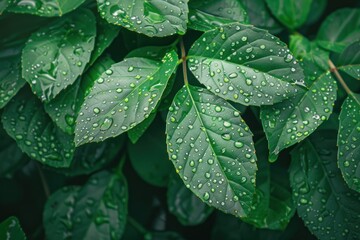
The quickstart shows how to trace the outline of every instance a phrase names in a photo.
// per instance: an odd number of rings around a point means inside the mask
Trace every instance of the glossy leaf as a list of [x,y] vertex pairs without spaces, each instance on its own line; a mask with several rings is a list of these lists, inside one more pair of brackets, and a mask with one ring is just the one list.
[[346,182],[350,188],[360,192],[360,167],[359,163],[360,159],[360,146],[357,139],[360,139],[360,94],[352,94],[354,95],[349,95],[343,104],[339,118],[340,122],[337,145],[338,145],[338,165]]
[[319,30],[316,38],[319,45],[324,48],[331,51],[340,53],[348,46],[355,41],[359,40],[360,36],[360,31],[357,30],[360,28],[360,9],[343,8],[336,11],[327,17],[323,22]]
[[273,14],[279,21],[290,29],[294,29],[299,27],[303,25],[306,21],[308,17],[312,4],[313,0],[265,0],[268,6]]
[[49,115],[56,125],[60,128],[65,132],[69,134],[73,134],[75,130],[75,121],[77,117],[86,95],[87,95],[97,79],[100,77],[103,72],[110,68],[114,62],[110,57],[105,57],[100,59],[80,78],[75,81],[75,83],[70,86],[66,89],[57,95],[54,99],[49,102],[44,104],[45,110]]
[[104,72],[94,85],[81,108],[77,122],[75,140],[76,144],[79,145],[89,142],[98,142],[110,137],[114,137],[134,127],[148,117],[148,116],[155,108],[163,93],[169,79],[172,74],[176,69],[178,57],[175,51],[171,51],[165,55],[161,62],[143,58],[131,58],[115,64],[110,68]]
[[169,210],[173,215],[175,215],[180,223],[185,226],[191,226],[200,224],[206,220],[213,211],[215,209],[210,207],[203,202],[186,187],[178,176],[175,173],[171,175],[170,180],[168,185],[167,198],[167,202]]
[[255,189],[256,157],[252,139],[252,133],[241,117],[239,112],[228,103],[205,89],[191,86],[186,86],[181,89],[175,97],[168,114],[166,131],[167,135],[167,147],[169,156],[185,185],[197,196],[209,205],[227,213],[240,217],[244,217],[249,213],[253,194]]
[[225,24],[236,22],[244,23],[248,22],[248,17],[243,5],[240,0],[225,0],[221,1],[215,0],[193,0],[189,2],[189,28],[200,31],[208,31]]
[[5,131],[15,140],[22,151],[32,158],[39,161],[44,164],[54,167],[68,167],[71,163],[74,151],[73,137],[62,132],[51,120],[45,112],[40,101],[26,88],[19,93],[6,107],[2,115],[2,121]]
[[12,217],[7,218],[7,219],[0,223],[0,239],[13,240],[25,240],[27,239],[19,223],[19,220],[15,217],[12,216]]
[[132,31],[144,34],[151,37],[162,37],[177,34],[185,34],[186,30],[186,24],[188,17],[188,9],[187,0],[182,1],[172,0],[158,0],[148,1],[142,0],[138,1],[128,0],[111,0],[107,1],[103,0],[97,0],[98,4],[98,8],[100,15],[110,23],[122,26]]
[[156,118],[157,113],[158,112],[154,111],[150,113],[148,118],[147,118],[136,126],[128,131],[128,136],[130,140],[133,144],[136,144],[138,141],[143,135]]
[[335,60],[334,61],[338,69],[346,73],[352,77],[358,80],[360,80],[360,41],[357,41],[347,47],[341,54],[337,55]]
[[88,10],[82,9],[56,21],[32,34],[22,52],[22,75],[32,88],[33,92],[43,101],[48,101],[54,98],[61,91],[73,83],[81,75],[90,59],[91,52],[94,48],[95,37],[96,33],[95,16]]
[[194,43],[189,52],[188,60],[189,68],[198,80],[206,86],[211,91],[222,98],[240,103],[246,105],[271,105],[297,94],[299,88],[293,85],[304,85],[304,77],[302,69],[287,48],[285,44],[275,37],[265,31],[251,26],[239,24],[231,24],[219,29],[213,30],[205,33]]
[[40,16],[47,17],[61,16],[67,13],[72,11],[80,6],[86,0],[73,0],[69,1],[59,0],[13,0],[13,2],[7,10],[8,11],[16,13],[23,13],[36,15]]
[[290,169],[290,178],[294,200],[297,205],[297,211],[307,227],[317,238],[329,240],[354,239],[359,239],[360,213],[360,207],[358,203],[360,196],[357,192],[350,190],[345,183],[337,166],[336,155],[336,131],[319,131],[316,135],[312,135],[292,152],[292,159]]

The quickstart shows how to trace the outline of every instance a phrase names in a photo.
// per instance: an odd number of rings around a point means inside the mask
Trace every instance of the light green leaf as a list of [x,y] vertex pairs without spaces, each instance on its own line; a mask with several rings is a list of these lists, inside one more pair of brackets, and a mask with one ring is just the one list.
[[54,98],[62,90],[73,83],[81,75],[90,59],[91,52],[94,48],[95,37],[96,33],[95,17],[89,10],[81,9],[56,21],[32,34],[22,52],[22,75],[32,88],[33,92],[43,101],[48,101]]
[[0,239],[13,240],[25,240],[27,239],[21,227],[17,218],[12,216],[12,217],[7,218],[7,219],[0,223]]
[[47,114],[46,114],[40,101],[26,88],[23,90],[6,106],[2,115],[2,121],[4,128],[11,138],[15,139],[15,140],[22,151],[32,158],[39,161],[44,164],[54,167],[68,167],[72,161],[74,150],[73,137],[62,132],[51,120]]
[[253,225],[259,228],[263,228],[275,230],[284,230],[295,213],[296,207],[293,202],[287,171],[279,165],[275,166],[268,163],[268,151],[266,143],[263,138],[256,143],[255,145],[258,158],[258,170],[256,178],[256,191],[254,197],[254,201],[251,212],[249,213],[247,218],[243,219],[244,221]]
[[347,47],[341,54],[336,55],[334,61],[336,66],[339,70],[344,72],[351,76],[352,77],[358,80],[360,80],[360,41],[357,41]]
[[189,52],[188,62],[189,68],[198,80],[206,86],[211,91],[222,98],[240,103],[246,105],[271,105],[297,94],[299,88],[293,85],[304,85],[304,79],[303,70],[291,54],[284,43],[264,30],[258,29],[249,25],[235,24],[231,24],[205,33],[194,43]]
[[83,76],[75,81],[75,83],[70,86],[57,95],[56,97],[49,102],[44,104],[45,110],[49,115],[56,125],[60,128],[65,132],[69,134],[73,134],[75,130],[75,121],[86,96],[96,81],[106,69],[110,68],[110,66],[115,62],[109,57],[103,57],[96,62]]
[[167,200],[168,208],[171,213],[176,216],[177,220],[184,226],[192,226],[200,224],[204,222],[210,215],[213,211],[215,209],[210,207],[203,202],[186,187],[178,176],[175,173],[171,175],[170,180],[168,185],[167,196]]
[[223,99],[202,88],[187,86],[179,91],[175,97],[169,111],[166,128],[168,152],[169,156],[185,185],[197,196],[209,205],[227,213],[240,217],[244,217],[249,213],[255,189],[256,157],[252,139],[252,133],[241,117],[239,112]]
[[23,13],[36,15],[40,16],[47,17],[61,16],[78,8],[81,4],[85,2],[85,0],[13,0],[12,3],[7,10],[8,11],[16,13]]
[[180,1],[176,0],[141,0],[137,1],[129,0],[97,0],[98,4],[98,8],[100,15],[110,23],[122,26],[132,31],[144,34],[151,37],[162,37],[177,34],[185,35],[186,29],[186,25],[188,17],[188,9],[187,0]]
[[316,40],[320,46],[326,49],[331,51],[340,53],[348,46],[352,43],[360,39],[360,31],[358,30],[360,27],[360,9],[343,8],[336,11],[329,15],[322,24],[318,32]]
[[273,14],[279,21],[290,29],[294,29],[299,27],[303,25],[306,21],[308,17],[312,4],[312,0],[265,0],[268,6]]
[[307,227],[317,238],[327,240],[359,239],[360,213],[360,206],[358,203],[360,198],[360,194],[348,188],[343,179],[340,171],[337,166],[336,153],[336,131],[320,131],[310,137],[299,145],[292,153],[292,159],[290,169],[290,180],[293,191],[293,197],[297,207],[297,211]]
[[148,117],[151,112],[155,109],[166,87],[168,80],[175,70],[177,65],[178,58],[175,51],[171,51],[165,55],[161,62],[143,58],[131,58],[115,64],[110,68],[104,72],[94,85],[81,108],[77,121],[75,140],[76,144],[80,145],[85,143],[102,141],[110,137],[114,137],[134,127]]
[[360,192],[360,167],[359,163],[360,159],[360,146],[357,139],[360,139],[360,94],[352,94],[354,95],[349,95],[343,104],[339,118],[340,122],[337,144],[338,146],[338,165],[346,182],[350,188]]
[[189,28],[200,31],[208,31],[225,24],[236,22],[247,23],[248,21],[248,17],[243,5],[240,0],[225,0],[221,1],[215,0],[193,0],[189,2]]

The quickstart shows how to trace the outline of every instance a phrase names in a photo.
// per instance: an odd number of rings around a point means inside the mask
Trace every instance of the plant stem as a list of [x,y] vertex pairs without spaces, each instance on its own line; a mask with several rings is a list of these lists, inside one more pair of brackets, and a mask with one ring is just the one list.
[[353,95],[353,93],[347,85],[342,77],[338,71],[336,67],[333,62],[332,62],[329,58],[328,63],[330,67],[330,71],[335,74],[335,75],[337,79],[340,83],[348,95],[354,96]]
[[148,232],[143,226],[134,219],[132,217],[128,216],[127,220],[129,224],[131,224],[135,229],[141,233],[141,234],[146,235]]
[[46,179],[40,166],[39,163],[36,162],[35,164],[38,170],[39,174],[43,187],[46,198],[49,198],[50,194],[49,186],[48,185]]
[[186,85],[188,85],[187,67],[186,58],[186,53],[184,43],[182,37],[180,40],[181,55],[182,65],[184,81],[185,86]]

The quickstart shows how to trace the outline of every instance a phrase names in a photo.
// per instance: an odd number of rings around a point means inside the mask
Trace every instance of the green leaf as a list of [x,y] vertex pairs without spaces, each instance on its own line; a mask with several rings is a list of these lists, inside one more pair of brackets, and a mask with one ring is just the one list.
[[157,113],[158,112],[154,111],[149,114],[148,118],[147,118],[136,126],[128,131],[128,136],[130,140],[133,144],[136,144],[141,137],[146,131],[153,122],[155,120]]
[[179,91],[175,97],[169,111],[166,130],[167,136],[167,143],[169,156],[185,185],[197,196],[209,205],[227,213],[240,217],[244,217],[249,213],[255,188],[256,157],[252,139],[252,133],[241,117],[239,112],[228,103],[205,89],[191,86],[186,86]]
[[346,182],[350,188],[360,192],[360,168],[359,164],[360,156],[360,146],[357,141],[360,139],[360,94],[352,94],[354,95],[349,95],[343,104],[339,118],[340,122],[337,144],[338,146],[338,165]]
[[27,239],[21,227],[17,218],[12,216],[12,217],[7,218],[6,220],[0,223],[0,239],[13,240],[25,240]]
[[128,151],[131,164],[136,172],[143,180],[152,185],[160,187],[164,187],[168,185],[169,177],[172,171],[174,171],[166,153],[166,145],[164,133],[165,129],[164,123],[162,121],[156,120],[145,133],[138,141],[136,144],[128,144]]
[[172,45],[168,45],[170,46],[151,46],[139,47],[133,50],[129,53],[127,54],[125,58],[132,58],[137,57],[146,58],[154,60],[162,60],[166,53],[172,50],[176,50],[176,48]]
[[15,139],[15,140],[22,151],[32,158],[52,167],[68,167],[72,161],[74,150],[73,137],[62,132],[51,120],[47,114],[46,114],[40,101],[26,88],[23,90],[6,106],[2,115],[2,121],[4,128],[11,138]]
[[347,47],[342,53],[337,55],[334,60],[335,64],[339,70],[344,72],[351,76],[352,77],[358,80],[360,80],[360,41],[357,41]]
[[29,0],[31,1],[25,0],[13,0],[13,2],[7,10],[7,11],[17,13],[23,13],[36,15],[44,17],[48,17],[61,16],[78,8],[81,4],[85,2],[85,0],[73,0],[69,1],[59,0]]
[[309,15],[313,0],[266,0],[267,5],[275,17],[283,24],[290,29],[294,29],[299,27],[303,25],[306,21]]
[[189,28],[196,30],[205,32],[213,29],[222,25],[235,22],[247,23],[248,19],[247,14],[241,1],[237,0],[225,0],[221,1],[215,0],[193,0],[189,2]]
[[144,239],[159,240],[185,240],[179,233],[171,231],[165,231],[163,232],[155,232],[147,233],[144,237]]
[[77,121],[75,140],[76,144],[80,145],[85,143],[102,141],[110,137],[114,137],[134,127],[148,117],[151,112],[155,109],[166,87],[168,80],[177,67],[178,56],[174,50],[165,55],[161,62],[143,58],[131,58],[115,64],[110,68],[104,72],[94,85],[81,108]]
[[154,0],[150,1],[144,0],[137,1],[129,0],[111,0],[107,1],[101,0],[97,0],[98,4],[98,8],[100,15],[110,23],[122,26],[132,31],[144,34],[151,37],[162,37],[177,34],[185,35],[186,29],[186,25],[188,17],[188,9],[187,0],[183,1],[171,0]]
[[69,134],[73,134],[75,130],[75,121],[86,96],[96,81],[106,69],[110,68],[110,66],[115,62],[109,57],[103,57],[98,60],[83,76],[75,81],[75,83],[70,86],[60,93],[53,99],[51,101],[44,104],[45,110],[49,115],[56,125],[60,128],[65,132]]
[[294,200],[297,205],[297,211],[299,215],[304,221],[309,230],[319,239],[334,239],[338,240],[345,239],[359,239],[360,211],[360,206],[358,203],[360,196],[357,192],[350,190],[345,183],[337,166],[336,153],[336,131],[319,131],[303,142],[292,152],[292,159],[290,169],[290,180],[293,191]]
[[95,37],[96,33],[95,17],[89,10],[81,9],[56,21],[32,34],[22,52],[22,75],[32,88],[33,92],[43,101],[48,101],[54,98],[62,90],[73,83],[81,75],[90,59],[91,52],[94,48]]
[[198,80],[206,86],[211,91],[222,98],[240,103],[246,105],[271,105],[297,94],[298,89],[295,85],[304,85],[304,79],[303,70],[291,54],[284,43],[280,42],[280,40],[265,31],[251,26],[239,24],[231,24],[218,29],[210,31],[205,33],[194,43],[189,52],[189,68]]
[[0,2],[0,16],[4,11],[10,4],[11,4],[12,0],[4,0]]
[[13,41],[9,44],[5,44],[0,50],[0,67],[1,65],[0,72],[0,108],[3,108],[17,93],[24,85],[26,82],[21,76],[21,51],[24,45],[24,40],[18,41]]
[[336,11],[329,15],[322,24],[318,32],[316,40],[320,46],[326,49],[331,51],[340,53],[348,46],[355,41],[359,40],[360,36],[360,31],[357,30],[360,28],[360,9],[343,8]]
[[200,224],[204,222],[210,215],[215,209],[210,207],[203,202],[186,187],[178,176],[175,173],[171,175],[170,180],[168,185],[167,196],[167,202],[169,211],[176,217],[181,224],[185,226],[192,226]]
[[258,158],[258,172],[256,178],[256,191],[254,197],[254,201],[251,212],[249,213],[247,218],[243,219],[244,221],[253,225],[259,228],[264,228],[276,230],[284,230],[295,213],[296,208],[293,202],[287,171],[279,166],[270,165],[268,161],[268,151],[266,143],[263,139],[258,141],[255,145]]
[[312,2],[310,10],[307,18],[306,25],[311,25],[317,22],[324,13],[328,4],[328,0],[312,0]]

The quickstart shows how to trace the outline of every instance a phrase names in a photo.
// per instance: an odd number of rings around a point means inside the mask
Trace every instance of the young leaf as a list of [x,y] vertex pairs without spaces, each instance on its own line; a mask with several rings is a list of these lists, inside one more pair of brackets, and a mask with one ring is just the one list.
[[258,29],[252,26],[237,24],[231,24],[205,33],[194,43],[189,52],[188,57],[189,68],[199,81],[205,85],[211,91],[222,98],[240,103],[246,105],[271,105],[297,94],[298,88],[295,84],[304,85],[304,79],[303,70],[288,50],[285,44],[275,37],[263,30]]
[[48,17],[61,16],[78,8],[81,4],[85,2],[85,0],[73,0],[69,1],[59,0],[34,0],[30,1],[22,0],[13,0],[7,11],[17,13],[23,13],[36,15],[44,17]]
[[344,8],[345,9],[340,9],[328,16],[322,24],[318,32],[317,37],[317,43],[322,47],[326,49],[331,51],[340,53],[348,46],[355,41],[359,40],[360,36],[360,31],[358,30],[360,27],[360,9],[356,9]]
[[69,134],[73,134],[75,130],[75,121],[86,96],[96,81],[106,69],[110,68],[114,61],[109,57],[103,57],[98,60],[83,76],[75,81],[75,83],[70,86],[60,93],[53,99],[51,101],[44,104],[45,110],[49,115],[56,125],[60,128],[65,132]]
[[308,17],[311,7],[313,0],[265,0],[268,6],[275,17],[282,23],[286,26],[291,29],[295,29],[303,25],[306,21]]
[[358,80],[360,80],[360,41],[357,41],[347,47],[341,54],[337,55],[334,61],[338,69],[346,73],[352,77]]
[[151,37],[162,37],[177,34],[185,35],[186,29],[186,25],[188,17],[188,6],[187,4],[188,0],[181,1],[175,0],[157,0],[151,1],[141,0],[137,1],[129,0],[111,0],[107,1],[103,0],[97,0],[98,4],[98,8],[100,15],[110,23],[122,26],[132,31],[144,34]]
[[358,229],[360,225],[360,206],[358,202],[360,198],[360,194],[348,188],[343,179],[336,163],[336,131],[320,131],[310,137],[303,142],[292,153],[292,159],[290,169],[290,179],[294,200],[297,206],[297,212],[311,232],[319,239],[334,239],[338,240],[345,239],[359,239],[360,235]]
[[360,137],[360,94],[352,94],[354,95],[349,95],[342,105],[342,109],[339,117],[340,123],[337,143],[338,147],[338,165],[346,182],[350,188],[360,192],[360,168],[359,164],[360,158],[360,146],[357,141]]
[[230,213],[239,217],[244,217],[249,213],[255,188],[256,157],[252,139],[252,133],[241,117],[239,112],[228,103],[210,92],[204,89],[187,85],[177,93],[169,110],[166,129],[167,137],[168,154],[177,171],[187,187],[196,195],[208,204],[226,213]]
[[200,224],[206,220],[213,211],[215,209],[210,207],[203,202],[186,187],[178,176],[175,173],[171,175],[170,180],[168,185],[167,196],[167,202],[169,211],[176,216],[178,220],[182,225],[187,226],[192,226]]
[[75,140],[76,144],[80,145],[85,143],[102,141],[110,137],[114,137],[134,127],[148,117],[150,113],[154,110],[163,93],[169,79],[172,74],[176,69],[178,57],[175,51],[171,51],[165,55],[161,62],[143,58],[131,58],[115,64],[110,68],[104,72],[94,85],[81,108],[77,121]]
[[51,120],[45,112],[40,101],[26,88],[20,92],[16,97],[12,99],[10,103],[6,106],[2,115],[2,122],[5,130],[17,143],[21,150],[32,158],[52,167],[68,167],[72,161],[74,150],[73,137],[62,132]]
[[213,29],[222,25],[235,22],[247,23],[248,19],[247,14],[242,3],[237,0],[225,0],[221,1],[215,0],[193,0],[189,2],[189,28],[196,30],[205,32]]
[[90,59],[91,52],[94,48],[96,29],[95,18],[90,10],[81,9],[56,21],[32,34],[22,52],[22,75],[32,88],[33,92],[43,101],[48,101],[54,98],[62,90],[73,83],[82,73]]
[[13,240],[25,240],[27,239],[21,227],[17,218],[12,216],[12,217],[7,218],[6,220],[0,223],[0,239]]

